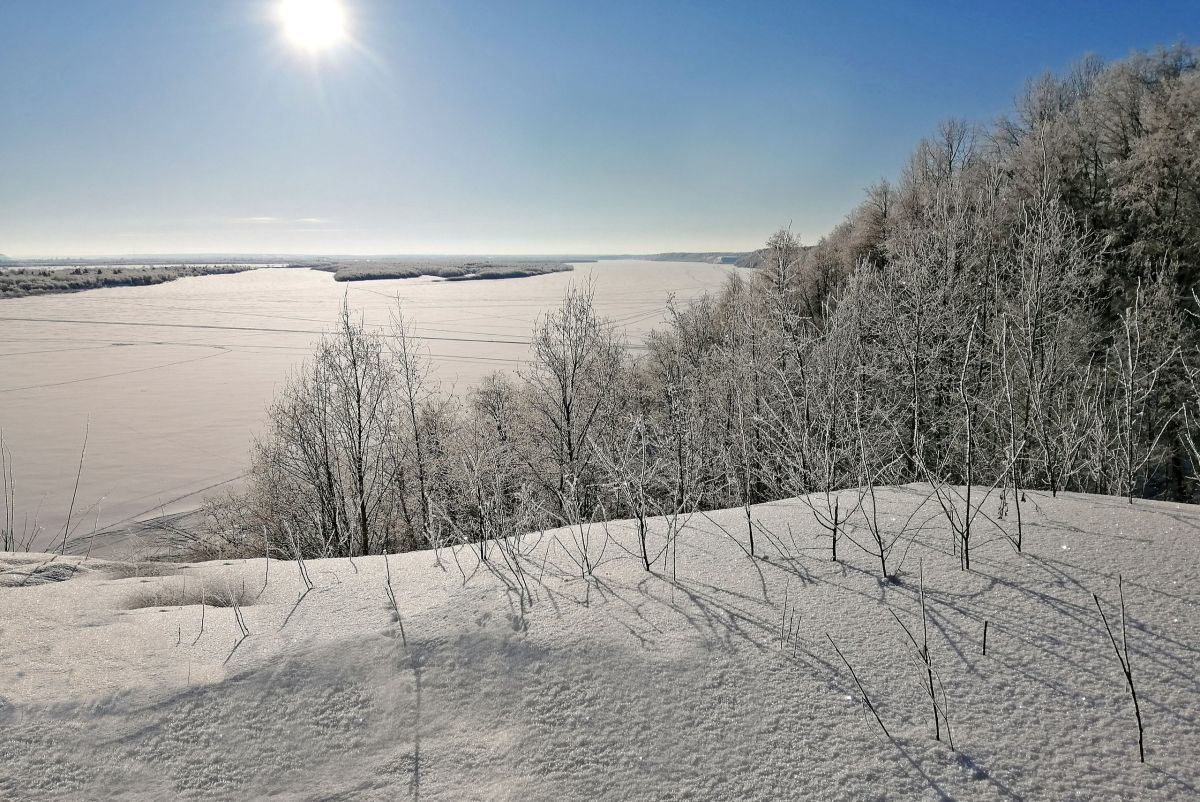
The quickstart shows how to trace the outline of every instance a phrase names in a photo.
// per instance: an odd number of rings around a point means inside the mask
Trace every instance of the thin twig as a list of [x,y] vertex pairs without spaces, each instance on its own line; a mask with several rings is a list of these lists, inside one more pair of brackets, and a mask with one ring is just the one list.
[[1139,758],[1140,762],[1145,763],[1144,749],[1144,728],[1135,686],[1132,679],[1132,672],[1128,649],[1125,606],[1123,595],[1123,578],[1118,574],[1118,586],[1120,599],[1121,615],[1122,647],[1118,646],[1097,594],[1093,593],[1093,598],[1124,674],[1134,706],[1138,732],[1138,738]]
[[890,735],[880,716],[851,665],[838,648],[829,633],[826,633],[827,638],[833,647],[838,656],[847,667],[861,694],[865,704],[874,716],[886,736],[891,739]]

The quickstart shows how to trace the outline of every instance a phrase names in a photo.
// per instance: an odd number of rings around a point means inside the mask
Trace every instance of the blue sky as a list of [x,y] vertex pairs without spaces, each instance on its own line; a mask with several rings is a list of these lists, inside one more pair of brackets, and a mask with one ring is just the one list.
[[345,0],[352,41],[313,57],[283,40],[273,0],[0,0],[0,253],[15,255],[216,252],[331,253],[583,253],[752,248],[789,221],[809,243],[831,229],[878,177],[897,175],[914,143],[948,115],[988,121],[1006,110],[1026,79],[1046,70],[1061,71],[1088,51],[1113,59],[1160,44],[1200,41],[1200,7],[1195,3],[796,2]]

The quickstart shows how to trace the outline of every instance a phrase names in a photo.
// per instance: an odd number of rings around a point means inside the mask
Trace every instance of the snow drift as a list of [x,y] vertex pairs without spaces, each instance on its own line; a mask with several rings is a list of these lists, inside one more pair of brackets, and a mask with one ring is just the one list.
[[[1193,799],[1200,784],[1200,598],[1200,510],[1184,505],[1093,496],[1028,494],[1024,553],[1016,553],[997,518],[973,546],[973,571],[961,571],[940,511],[919,485],[881,492],[880,515],[893,528],[908,524],[896,582],[881,582],[869,555],[846,546],[831,563],[825,536],[798,500],[754,507],[761,556],[747,557],[742,510],[691,517],[673,562],[643,571],[628,522],[594,526],[594,577],[580,577],[566,531],[529,534],[518,545],[528,591],[498,557],[484,565],[470,549],[307,563],[309,592],[296,562],[255,560],[143,568],[51,555],[0,555],[0,602],[0,798],[9,799],[736,799]],[[1118,573],[1124,578],[1131,660],[1146,723],[1147,763],[1137,760],[1137,729],[1123,676],[1091,596],[1095,591],[1113,616]],[[923,666],[891,612],[911,628],[920,624],[918,566],[923,566],[932,658],[943,686],[952,742],[935,740]],[[837,642],[891,734],[885,737],[826,635]],[[401,620],[384,590],[389,572]]]

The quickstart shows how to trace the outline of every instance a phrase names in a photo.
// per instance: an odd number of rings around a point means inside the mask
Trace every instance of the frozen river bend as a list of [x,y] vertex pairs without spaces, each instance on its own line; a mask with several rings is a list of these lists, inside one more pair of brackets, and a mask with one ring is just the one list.
[[597,313],[612,320],[635,350],[648,330],[665,320],[670,298],[682,304],[720,286],[738,268],[702,263],[619,260],[577,264],[572,272],[486,281],[415,279],[335,282],[331,274],[304,269],[263,269],[231,275],[186,278],[158,286],[103,289],[73,294],[0,300],[0,429],[14,465],[18,533],[37,530],[32,548],[50,548],[66,523],[84,435],[88,445],[70,530],[78,551],[86,551],[94,528],[115,533],[96,542],[96,553],[122,556],[131,550],[122,535],[125,524],[141,518],[195,508],[204,495],[236,482],[245,470],[251,437],[260,430],[276,389],[334,320],[343,298],[370,328],[387,327],[398,300],[446,387],[465,391],[493,370],[519,371],[529,358],[529,339],[536,319],[558,306],[570,286],[593,281]]
[[[917,485],[880,494],[881,521],[908,529],[897,583],[880,583],[871,557],[847,546],[836,564],[807,507],[795,500],[753,508],[761,555],[748,558],[742,510],[693,517],[679,537],[677,559],[643,572],[628,524],[593,527],[594,577],[580,578],[578,532],[554,531],[510,541],[524,571],[515,574],[494,548],[486,565],[469,549],[306,563],[313,589],[306,594],[297,562],[257,560],[143,567],[32,555],[0,555],[0,797],[8,799],[613,799],[1194,799],[1200,786],[1200,510],[1178,504],[1031,493],[1024,507],[1025,551],[1019,555],[1002,533],[1011,519],[977,535],[972,572],[961,572],[939,509]],[[1097,592],[1116,626],[1118,573],[1123,575],[1133,673],[1146,723],[1146,764],[1138,763],[1136,725],[1123,675],[1091,596]],[[955,747],[934,738],[924,670],[893,614],[919,634],[918,566],[923,564],[931,650]],[[891,735],[884,736],[827,634],[850,662]],[[385,590],[389,569],[402,619],[398,622]],[[662,520],[650,545],[662,547]]]

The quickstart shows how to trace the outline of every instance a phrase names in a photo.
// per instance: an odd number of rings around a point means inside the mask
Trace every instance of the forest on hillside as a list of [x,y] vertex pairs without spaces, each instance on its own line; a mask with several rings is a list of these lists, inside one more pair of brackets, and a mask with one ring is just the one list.
[[[664,516],[669,525],[698,510],[744,507],[755,550],[750,504],[803,495],[835,551],[844,539],[873,554],[886,577],[895,538],[879,522],[848,532],[836,490],[855,487],[869,523],[874,487],[927,482],[955,534],[961,565],[969,569],[972,525],[982,515],[1014,518],[1019,549],[1022,490],[1077,491],[1192,501],[1200,462],[1200,359],[1195,288],[1200,260],[1200,50],[1181,45],[1108,63],[1089,57],[1062,75],[1031,80],[1006,116],[987,125],[952,119],[916,146],[898,181],[877,183],[838,227],[810,248],[782,229],[759,251],[759,269],[731,279],[720,293],[671,311],[670,322],[635,348],[593,310],[588,287],[577,288],[534,330],[532,363],[516,375],[496,374],[463,398],[439,388],[399,309],[390,333],[368,332],[348,311],[274,402],[269,430],[254,446],[248,488],[210,504],[202,551],[340,557],[490,540],[543,527],[574,526],[605,519]],[[642,539],[645,566],[663,555],[648,552]]]

